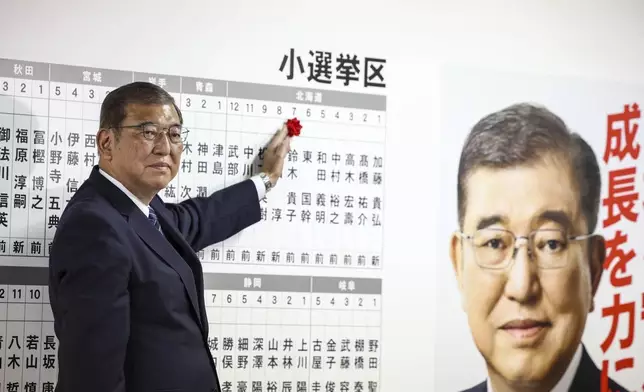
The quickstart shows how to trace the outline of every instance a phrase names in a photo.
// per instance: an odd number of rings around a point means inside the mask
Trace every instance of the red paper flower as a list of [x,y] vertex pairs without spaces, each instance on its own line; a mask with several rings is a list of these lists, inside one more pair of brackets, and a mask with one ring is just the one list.
[[287,125],[288,133],[289,136],[299,136],[301,131],[302,127],[299,120],[296,118],[292,118],[294,119],[289,119],[286,124]]

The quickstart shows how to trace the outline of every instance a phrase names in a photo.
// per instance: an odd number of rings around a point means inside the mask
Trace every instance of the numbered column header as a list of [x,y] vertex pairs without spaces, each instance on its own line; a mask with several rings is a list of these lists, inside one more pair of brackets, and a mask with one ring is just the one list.
[[379,111],[386,111],[386,96],[382,95],[327,90],[220,80],[203,78],[110,69],[58,64],[52,64],[0,58],[0,78],[30,79],[84,85],[99,85],[114,88],[136,81],[143,81],[153,83],[172,93],[211,96],[217,96],[240,99],[268,101],[284,103],[298,103],[331,107],[349,108]]
[[34,62],[29,62],[17,60],[1,59],[0,57],[0,77],[21,79],[44,80],[49,80],[49,64]]
[[331,294],[342,293],[353,294],[376,295],[380,295],[382,292],[382,279],[358,278],[328,277],[312,277],[312,293],[327,293]]
[[253,291],[286,292],[305,292],[307,293],[311,291],[311,278],[307,276],[262,275],[248,274],[204,274],[204,285],[205,289],[214,290]]
[[46,286],[48,285],[48,268],[44,267],[29,267],[7,266],[0,266],[0,285],[7,285]]

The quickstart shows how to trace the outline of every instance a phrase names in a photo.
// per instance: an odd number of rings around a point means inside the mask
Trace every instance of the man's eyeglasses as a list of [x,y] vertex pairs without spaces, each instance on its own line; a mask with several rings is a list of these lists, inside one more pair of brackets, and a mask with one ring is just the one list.
[[171,144],[182,145],[187,137],[188,129],[180,125],[173,125],[169,127],[161,127],[160,125],[151,123],[144,123],[144,124],[125,126],[121,126],[117,128],[134,129],[138,131],[137,133],[141,135],[146,140],[155,142],[158,141],[162,134],[166,133]]
[[529,254],[541,269],[556,269],[565,267],[570,260],[569,244],[573,242],[592,238],[595,234],[572,236],[567,235],[565,231],[557,229],[542,229],[531,232],[528,236],[516,236],[508,230],[492,228],[485,228],[477,231],[471,235],[460,233],[461,238],[468,240],[473,246],[475,262],[482,268],[498,270],[507,268],[514,259],[519,248],[527,244]]

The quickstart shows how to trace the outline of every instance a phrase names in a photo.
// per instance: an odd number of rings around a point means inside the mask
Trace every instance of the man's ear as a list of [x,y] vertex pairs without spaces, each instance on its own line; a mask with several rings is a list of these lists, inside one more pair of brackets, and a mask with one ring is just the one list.
[[100,128],[96,135],[96,143],[99,154],[101,157],[107,160],[111,160],[113,153],[114,147],[116,142],[114,133],[110,130],[104,128]]
[[462,278],[463,269],[462,240],[459,233],[453,233],[450,240],[450,252],[449,250],[453,271],[457,281],[458,288],[461,293],[461,299],[462,307],[465,308],[464,298],[463,291],[463,276]]
[[591,293],[590,312],[594,311],[594,299],[599,287],[604,269],[604,264],[606,257],[606,250],[605,237],[598,235],[591,238],[590,241],[589,264],[591,284]]

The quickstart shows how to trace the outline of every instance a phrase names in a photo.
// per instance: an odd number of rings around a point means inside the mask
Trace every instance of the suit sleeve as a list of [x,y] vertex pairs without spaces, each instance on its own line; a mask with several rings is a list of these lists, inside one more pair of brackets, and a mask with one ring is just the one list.
[[170,210],[177,228],[195,251],[200,250],[208,246],[222,241],[234,235],[259,221],[261,217],[261,212],[257,187],[253,181],[249,179],[222,189],[207,197],[192,198],[177,204],[167,204],[166,207]]
[[65,392],[125,392],[124,364],[129,334],[130,317],[128,285],[131,265],[124,243],[112,226],[96,213],[72,213],[70,218],[59,227],[51,249],[50,262],[50,293],[59,343],[59,383]]

